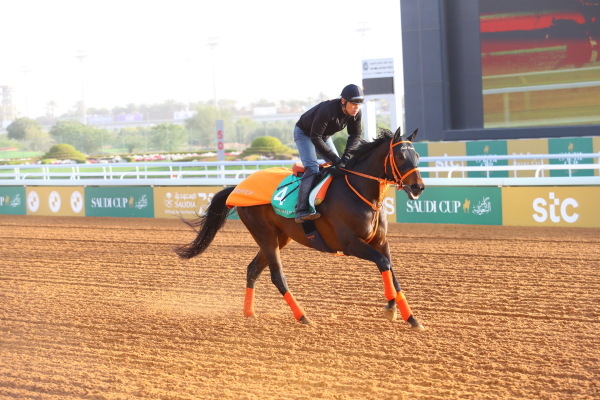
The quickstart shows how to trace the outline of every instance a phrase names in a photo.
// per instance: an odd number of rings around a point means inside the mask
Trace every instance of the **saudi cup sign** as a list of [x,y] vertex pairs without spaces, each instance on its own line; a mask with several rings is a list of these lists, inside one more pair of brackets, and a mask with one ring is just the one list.
[[21,187],[0,187],[0,214],[26,215],[26,204],[25,200],[26,194],[25,188]]
[[134,217],[143,217],[154,218],[154,201],[152,187],[85,187],[85,210],[86,216]]
[[417,200],[409,200],[403,191],[397,192],[397,222],[466,224],[481,225],[502,225],[502,218],[501,189],[497,187],[428,187]]

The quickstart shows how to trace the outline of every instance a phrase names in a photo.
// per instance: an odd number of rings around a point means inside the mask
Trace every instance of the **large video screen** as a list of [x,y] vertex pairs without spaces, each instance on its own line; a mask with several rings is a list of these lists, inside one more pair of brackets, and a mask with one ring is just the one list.
[[543,126],[592,125],[600,123],[600,0],[479,0],[484,118],[484,128]]

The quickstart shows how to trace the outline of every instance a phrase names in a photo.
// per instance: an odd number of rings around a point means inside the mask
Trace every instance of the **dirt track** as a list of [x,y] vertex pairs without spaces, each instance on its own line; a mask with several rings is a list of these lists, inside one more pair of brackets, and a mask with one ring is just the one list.
[[245,267],[258,249],[239,221],[229,221],[207,253],[193,260],[178,260],[171,248],[192,239],[191,230],[178,221],[154,219],[71,218],[0,216],[0,399],[315,399],[443,399],[456,398],[599,399],[600,391],[600,229],[533,228],[392,224],[389,232],[397,273],[414,312],[427,329],[421,332],[410,331],[402,322],[391,323],[383,318],[383,286],[375,266],[357,259],[323,254],[292,244],[281,253],[290,289],[316,325],[299,325],[265,273],[256,288],[256,321],[242,317]]

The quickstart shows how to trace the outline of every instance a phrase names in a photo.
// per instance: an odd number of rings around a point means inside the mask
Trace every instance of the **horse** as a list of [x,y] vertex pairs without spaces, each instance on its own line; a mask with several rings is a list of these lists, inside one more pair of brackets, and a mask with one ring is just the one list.
[[[392,268],[390,247],[387,238],[387,218],[381,211],[384,194],[391,185],[406,192],[409,199],[416,200],[425,188],[418,168],[419,156],[413,145],[418,129],[405,139],[399,127],[395,133],[383,129],[373,141],[361,141],[344,168],[339,169],[331,182],[324,201],[316,207],[322,217],[313,221],[325,244],[332,251],[355,257],[375,263],[382,277],[385,297],[384,316],[391,321],[396,320],[399,308],[402,319],[414,329],[423,329],[423,325],[415,318]],[[301,224],[275,213],[271,204],[236,207],[239,217],[258,245],[259,251],[247,267],[246,285],[243,313],[245,317],[255,317],[254,304],[254,284],[268,265],[272,281],[290,308],[296,320],[306,325],[312,322],[290,292],[282,266],[280,250],[293,240],[310,248],[309,242]],[[231,210],[225,203],[235,187],[228,187],[215,194],[206,212],[194,220],[182,220],[198,233],[193,242],[175,248],[176,254],[184,260],[201,254],[208,248],[219,230],[223,227]]]

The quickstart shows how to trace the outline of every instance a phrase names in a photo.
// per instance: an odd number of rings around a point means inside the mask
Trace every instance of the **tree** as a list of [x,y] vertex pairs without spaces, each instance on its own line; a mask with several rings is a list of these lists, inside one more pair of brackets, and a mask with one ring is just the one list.
[[59,144],[52,146],[48,152],[42,156],[42,160],[48,159],[65,160],[72,160],[76,161],[80,163],[85,163],[86,157],[80,152],[75,149],[72,145],[66,144]]
[[73,120],[67,121],[60,121],[50,129],[50,133],[56,142],[70,144],[79,149],[83,152],[89,154],[96,154],[101,150],[105,143],[108,143],[112,140],[113,134],[106,130],[92,126],[88,126]]
[[119,135],[122,143],[127,149],[128,153],[132,153],[136,151],[148,151],[148,139],[149,129],[140,127],[138,128],[128,127],[120,130]]
[[14,139],[8,139],[8,135],[6,134],[0,134],[0,148],[15,148],[21,150],[23,146],[23,143]]
[[232,124],[233,116],[231,110],[217,110],[214,106],[206,105],[200,105],[196,107],[197,114],[185,121],[186,127],[192,139],[191,143],[202,147],[216,149],[216,143],[215,133],[216,125],[216,121],[220,119],[224,121],[224,128],[225,132],[235,132],[233,122]]
[[263,127],[255,133],[267,136],[272,136],[277,138],[283,143],[290,146],[293,142],[293,132],[296,120],[277,120],[275,121],[269,121],[263,123]]
[[85,127],[81,122],[73,120],[58,121],[50,130],[50,134],[56,142],[61,143],[67,143],[72,145],[76,147],[82,148],[83,138],[82,140],[83,131]]
[[242,117],[237,120],[234,127],[235,131],[235,140],[231,140],[227,139],[232,137],[226,134],[226,141],[229,140],[229,141],[239,143],[247,146],[251,142],[251,138],[260,126],[257,122],[248,117]]
[[261,136],[253,141],[250,147],[249,147],[242,153],[242,157],[250,155],[261,155],[266,157],[270,157],[284,155],[290,155],[293,151],[288,147],[282,144],[280,140],[274,137],[268,136]]
[[34,151],[42,151],[48,148],[50,141],[50,137],[48,133],[42,130],[38,122],[28,118],[24,117],[17,119],[7,127],[8,138],[17,140],[23,143],[25,148]]
[[161,124],[152,127],[150,130],[151,140],[152,145],[156,150],[170,152],[180,150],[187,141],[188,134],[184,127],[173,124]]
[[9,139],[24,140],[29,136],[36,135],[41,129],[40,125],[36,121],[26,117],[22,117],[24,118],[19,118],[14,121],[7,127],[8,137]]

